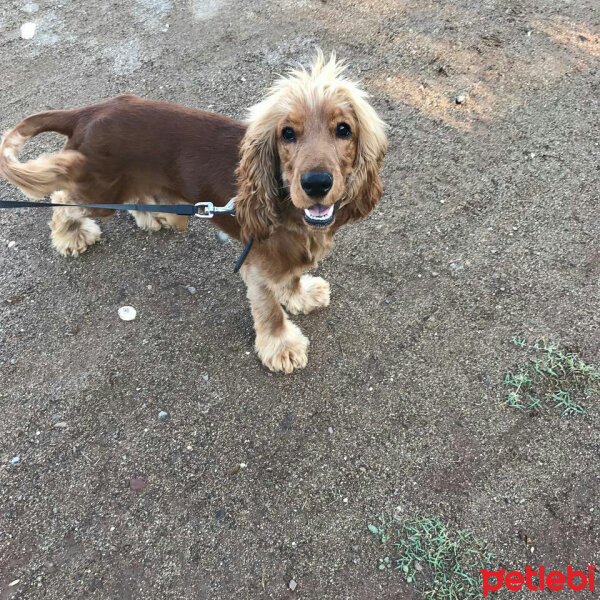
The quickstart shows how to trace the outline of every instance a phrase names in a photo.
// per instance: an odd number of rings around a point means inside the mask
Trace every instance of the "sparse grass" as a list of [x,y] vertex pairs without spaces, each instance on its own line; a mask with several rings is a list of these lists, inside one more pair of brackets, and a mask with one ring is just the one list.
[[481,568],[489,568],[494,558],[493,554],[487,550],[486,545],[467,530],[452,532],[437,518],[421,517],[401,519],[397,516],[387,520],[383,514],[379,526],[368,525],[369,531],[380,538],[381,543],[389,550],[388,541],[391,541],[392,554],[379,559],[378,569],[394,568],[399,571],[407,583],[413,583],[419,591],[423,600],[468,600],[480,598],[482,587]]
[[508,389],[506,403],[509,407],[532,412],[543,410],[546,407],[560,409],[565,416],[586,414],[582,403],[591,397],[600,395],[600,372],[594,365],[586,363],[576,353],[565,353],[556,346],[543,342],[537,342],[530,344],[524,339],[514,336],[510,342],[525,350],[533,352],[535,356],[523,363],[519,363],[515,369],[506,372],[504,382]]

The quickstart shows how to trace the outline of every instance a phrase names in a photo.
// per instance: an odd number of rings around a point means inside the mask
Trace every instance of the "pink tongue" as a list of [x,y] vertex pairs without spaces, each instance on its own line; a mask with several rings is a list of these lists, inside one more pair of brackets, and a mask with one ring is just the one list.
[[311,216],[319,217],[322,216],[326,215],[328,211],[328,207],[324,206],[320,204],[315,204],[308,209]]

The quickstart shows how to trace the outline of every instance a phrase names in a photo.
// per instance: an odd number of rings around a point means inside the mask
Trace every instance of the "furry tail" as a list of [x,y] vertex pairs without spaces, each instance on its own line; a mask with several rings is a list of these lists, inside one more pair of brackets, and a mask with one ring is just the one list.
[[23,163],[18,161],[18,153],[28,139],[46,131],[54,131],[71,137],[77,120],[77,110],[58,110],[36,114],[25,119],[3,137],[0,146],[0,176],[18,187],[28,196],[34,199],[39,199],[54,191],[68,189],[82,171],[86,160],[84,155],[74,150],[64,150],[54,154],[45,156]]

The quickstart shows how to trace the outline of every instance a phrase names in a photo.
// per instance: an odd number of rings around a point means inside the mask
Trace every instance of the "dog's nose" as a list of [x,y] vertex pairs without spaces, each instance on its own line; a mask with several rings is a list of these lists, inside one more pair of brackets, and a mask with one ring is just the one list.
[[323,197],[329,192],[333,184],[333,177],[330,173],[323,171],[310,171],[303,174],[301,178],[301,185],[306,194],[311,197]]

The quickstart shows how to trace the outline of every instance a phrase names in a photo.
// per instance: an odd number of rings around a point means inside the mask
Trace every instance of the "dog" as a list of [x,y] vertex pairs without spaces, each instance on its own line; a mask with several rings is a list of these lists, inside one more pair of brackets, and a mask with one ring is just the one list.
[[[386,127],[359,86],[344,75],[346,67],[333,56],[327,61],[320,50],[309,69],[293,70],[274,84],[263,100],[251,108],[247,122],[170,103],[151,101],[128,95],[78,109],[46,111],[26,118],[4,136],[0,148],[0,175],[36,200],[50,193],[52,202],[71,206],[54,208],[50,226],[53,245],[63,256],[77,256],[100,239],[101,231],[95,219],[112,216],[112,209],[86,209],[77,205],[123,203],[151,204],[207,201],[221,207],[235,196],[235,218],[217,214],[212,221],[222,230],[245,244],[252,236],[254,245],[240,272],[246,284],[256,333],[255,348],[262,363],[270,370],[288,373],[306,366],[309,341],[282,308],[282,304],[291,314],[307,313],[330,304],[330,285],[322,278],[304,274],[331,250],[334,233],[343,225],[365,218],[381,199],[382,185],[379,173],[387,147]],[[18,153],[28,138],[50,130],[69,137],[62,151],[23,163],[18,161]],[[149,231],[166,227],[185,230],[188,218],[167,213],[132,212],[138,226]]]

